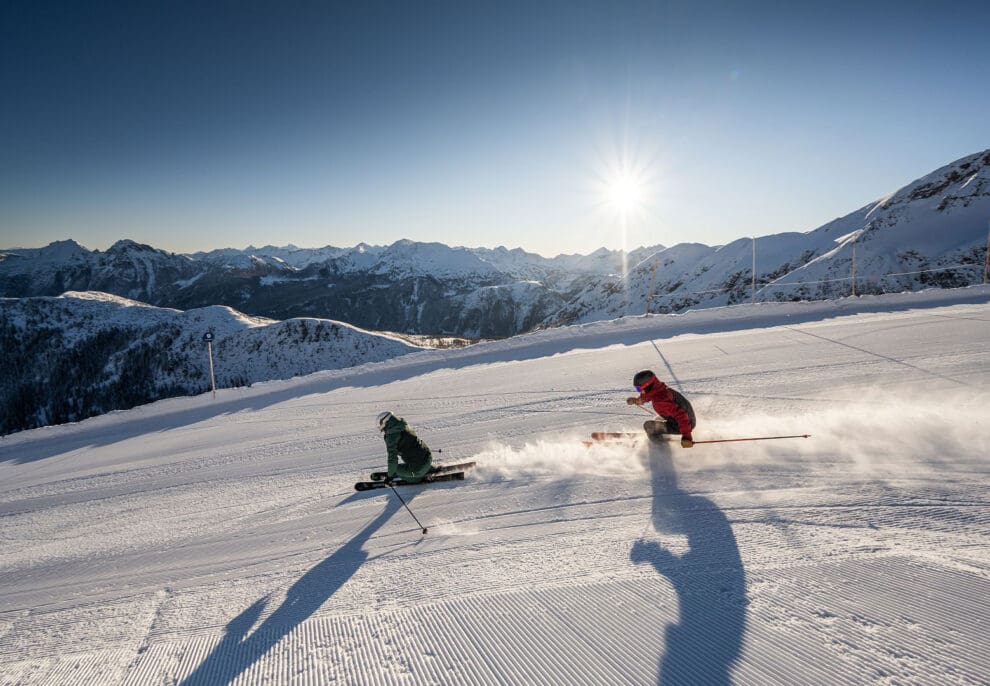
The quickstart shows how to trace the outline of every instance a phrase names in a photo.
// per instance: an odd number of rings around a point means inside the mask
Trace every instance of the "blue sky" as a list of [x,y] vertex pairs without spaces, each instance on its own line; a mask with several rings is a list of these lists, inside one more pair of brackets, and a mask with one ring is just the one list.
[[[125,237],[177,252],[267,244],[304,246],[386,244],[402,238],[459,245],[521,247],[544,255],[684,242],[720,244],[742,236],[811,230],[962,156],[990,147],[990,57],[985,35],[990,13],[981,3],[499,2],[173,2],[7,2],[0,14],[0,247],[33,247],[69,237],[97,250]],[[638,201],[622,212],[608,201],[616,178],[633,179]]]

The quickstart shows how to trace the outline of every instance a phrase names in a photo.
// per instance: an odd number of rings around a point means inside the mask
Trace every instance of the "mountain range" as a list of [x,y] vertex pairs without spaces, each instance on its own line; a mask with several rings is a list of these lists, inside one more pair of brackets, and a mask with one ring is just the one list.
[[740,239],[716,248],[695,243],[641,247],[629,252],[601,249],[589,255],[564,255],[548,258],[518,249],[467,248],[401,240],[389,246],[358,245],[351,248],[250,247],[179,255],[127,240],[120,240],[104,252],[89,250],[69,239],[42,248],[0,250],[0,297],[55,296],[67,291],[100,291],[162,307],[189,309],[222,304],[250,315],[282,320],[295,317],[330,318],[371,330],[468,337],[504,337],[540,328],[651,312],[662,313],[755,300],[821,299],[852,293],[853,232],[857,254],[857,293],[874,293],[969,284],[980,280],[990,209],[990,149],[955,161],[876,201],[813,230]]
[[202,334],[214,332],[218,386],[235,386],[386,359],[428,346],[462,344],[459,338],[506,337],[538,329],[649,313],[666,313],[752,301],[815,300],[857,294],[895,292],[978,283],[982,277],[990,212],[990,149],[955,161],[876,201],[813,230],[741,239],[715,247],[692,243],[548,258],[518,249],[467,248],[401,240],[389,246],[358,245],[351,248],[252,247],[191,254],[172,253],[123,239],[102,253],[66,239],[41,248],[0,250],[0,333],[4,354],[0,367],[0,433],[79,419],[165,397],[202,392],[210,387]]
[[350,249],[335,248],[301,249],[293,246],[219,250],[188,255],[171,253],[129,240],[120,240],[104,252],[88,250],[70,239],[38,249],[13,249],[0,252],[0,297],[55,296],[67,291],[100,291],[162,307],[189,309],[223,304],[254,316],[276,319],[315,317],[345,321],[366,329],[471,337],[501,337],[537,328],[559,311],[568,296],[621,269],[624,260],[640,260],[663,247],[642,248],[630,253],[602,249],[587,256],[561,256],[549,259],[517,249],[474,249],[402,240],[386,247],[361,244]]

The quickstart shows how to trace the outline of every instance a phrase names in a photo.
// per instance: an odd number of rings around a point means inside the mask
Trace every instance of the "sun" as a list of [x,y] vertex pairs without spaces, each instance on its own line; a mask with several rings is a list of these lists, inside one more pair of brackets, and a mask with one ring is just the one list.
[[660,166],[662,158],[652,145],[642,146],[630,143],[620,147],[604,146],[598,150],[593,163],[593,172],[586,187],[588,198],[603,226],[621,231],[623,245],[630,231],[639,236],[648,232],[648,227],[655,223],[661,208],[659,203],[665,188],[665,177]]
[[606,201],[608,205],[623,216],[627,216],[641,209],[646,198],[645,183],[635,175],[627,172],[622,172],[615,175],[608,181],[605,189]]

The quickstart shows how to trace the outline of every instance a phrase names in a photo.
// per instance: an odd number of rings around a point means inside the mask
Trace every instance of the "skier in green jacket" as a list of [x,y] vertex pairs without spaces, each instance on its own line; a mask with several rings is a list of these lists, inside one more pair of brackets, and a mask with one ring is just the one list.
[[[377,421],[379,430],[383,432],[388,454],[387,459],[387,476],[384,481],[390,485],[396,476],[409,483],[418,483],[432,470],[432,455],[430,449],[416,434],[404,419],[394,415],[389,410],[378,414]],[[399,463],[400,456],[403,461]]]

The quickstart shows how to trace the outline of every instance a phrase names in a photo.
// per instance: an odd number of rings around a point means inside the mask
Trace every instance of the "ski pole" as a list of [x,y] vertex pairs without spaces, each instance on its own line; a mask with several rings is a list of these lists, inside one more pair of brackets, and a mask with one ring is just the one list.
[[768,440],[798,438],[810,438],[811,435],[806,434],[804,435],[774,436],[764,437],[750,437],[742,438],[720,439],[711,440],[693,441],[694,445],[705,444],[731,442]]
[[403,505],[416,522],[422,529],[422,534],[424,535],[427,533],[428,529],[422,525],[422,524],[408,506],[405,501],[398,492],[392,484],[388,484],[389,487],[398,498]]
[[[721,439],[698,441],[693,441],[693,445],[704,444],[747,441],[769,440],[797,438],[811,438],[808,433],[803,435],[778,436],[762,437],[753,437],[726,439]],[[653,417],[658,417],[660,416],[640,404],[635,405]]]

